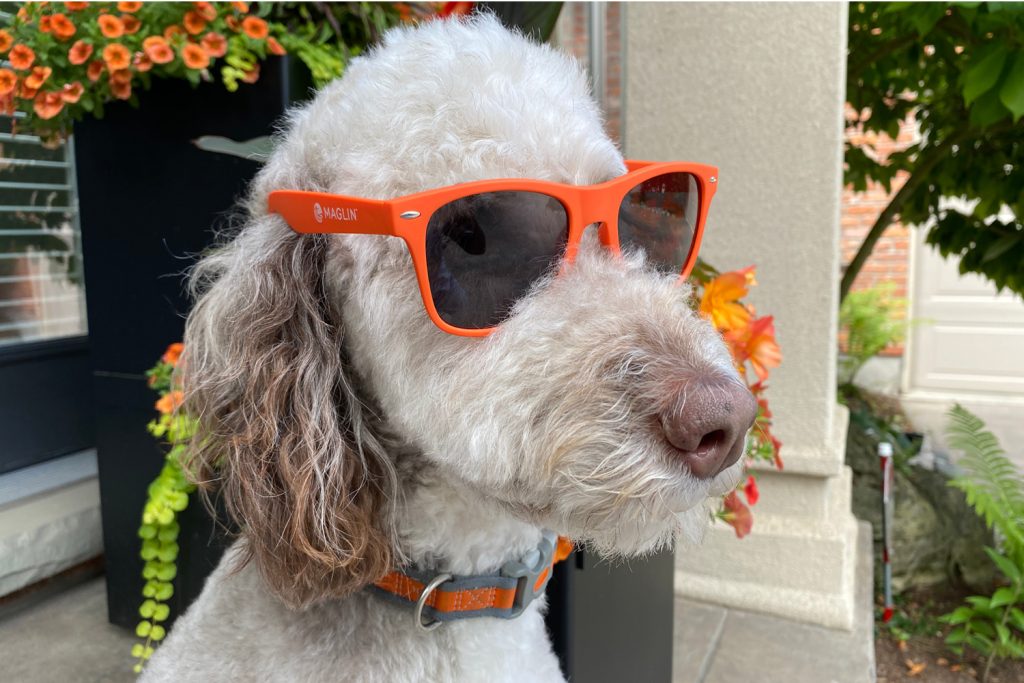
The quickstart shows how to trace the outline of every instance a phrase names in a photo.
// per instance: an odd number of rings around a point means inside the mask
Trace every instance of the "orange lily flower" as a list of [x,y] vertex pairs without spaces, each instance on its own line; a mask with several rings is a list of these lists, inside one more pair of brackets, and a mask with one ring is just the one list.
[[35,54],[33,50],[27,46],[22,44],[17,44],[11,50],[8,59],[12,67],[17,70],[26,70],[31,67],[35,59]]
[[69,39],[75,34],[77,29],[67,16],[61,13],[58,13],[51,16],[51,24],[53,33],[59,40],[64,41]]
[[701,313],[710,319],[716,328],[723,331],[741,329],[749,323],[751,316],[750,311],[737,302],[747,295],[749,286],[753,283],[753,266],[746,269],[724,273],[715,278],[705,286],[699,309]]
[[133,65],[137,72],[144,73],[152,69],[153,65],[152,59],[144,52],[137,52],[133,59]]
[[116,99],[127,100],[131,97],[132,91],[130,82],[123,82],[111,81],[110,83],[111,91]]
[[172,390],[160,398],[155,404],[157,410],[164,414],[170,414],[184,403],[184,396],[182,390]]
[[140,30],[142,23],[138,18],[130,14],[122,14],[120,18],[123,24],[124,28],[126,34],[135,34]]
[[779,367],[782,360],[781,351],[775,339],[773,316],[765,316],[752,322],[747,328],[726,333],[726,338],[733,347],[738,363],[742,363],[749,360],[759,380],[764,381],[767,377],[769,368]]
[[59,92],[46,92],[35,95],[33,109],[39,118],[44,119],[51,119],[58,115],[63,108],[64,103]]
[[95,82],[99,79],[106,67],[102,60],[93,60],[87,68],[87,77],[91,82]]
[[12,70],[5,68],[0,68],[0,96],[6,96],[13,91],[17,83],[17,76]]
[[223,57],[227,51],[227,40],[223,35],[213,32],[209,32],[201,39],[201,45],[210,57],[215,58]]
[[149,36],[143,42],[143,49],[146,55],[154,64],[165,64],[174,60],[175,54],[169,45],[166,39],[160,36]]
[[242,29],[250,38],[257,39],[263,39],[267,37],[269,33],[268,25],[263,19],[253,16],[247,16],[242,22]]
[[267,38],[267,44],[268,50],[271,54],[280,56],[286,54],[286,49],[272,36]]
[[185,29],[189,34],[196,35],[203,31],[206,26],[207,22],[197,11],[189,11],[184,15],[183,22]]
[[176,342],[169,345],[164,353],[161,357],[161,361],[176,367],[184,349],[184,344],[180,342]]
[[25,84],[30,88],[37,90],[44,84],[51,74],[53,70],[49,67],[37,66],[32,69],[31,74],[25,78]]
[[99,16],[98,21],[102,34],[108,38],[117,38],[123,35],[125,30],[123,22],[119,18],[109,14],[104,14]]
[[193,43],[186,43],[183,47],[181,53],[182,58],[186,66],[191,69],[205,69],[209,64],[210,58],[203,48]]
[[62,100],[66,103],[73,104],[79,101],[84,91],[84,86],[78,81],[64,85],[60,93]]
[[82,40],[77,40],[71,47],[68,54],[69,62],[73,65],[80,65],[86,62],[91,56],[94,50],[93,45]]
[[125,46],[118,43],[113,43],[106,46],[103,51],[103,58],[106,63],[108,69],[112,72],[121,69],[125,69],[129,67],[131,59],[131,54]]
[[724,506],[726,511],[721,515],[723,520],[733,527],[737,538],[742,538],[750,533],[753,525],[753,517],[748,507],[741,502],[736,491],[732,490],[724,499]]
[[212,3],[200,1],[193,3],[195,10],[201,17],[207,21],[213,21],[217,16],[217,9]]

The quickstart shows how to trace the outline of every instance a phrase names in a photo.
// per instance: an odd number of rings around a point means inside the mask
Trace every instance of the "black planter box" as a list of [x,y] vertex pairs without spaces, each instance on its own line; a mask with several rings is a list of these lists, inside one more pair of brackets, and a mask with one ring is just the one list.
[[[124,102],[109,107],[103,119],[77,123],[74,137],[96,417],[96,428],[110,621],[131,628],[137,623],[142,584],[137,531],[148,485],[163,466],[164,450],[144,427],[153,418],[156,395],[146,384],[144,375],[170,343],[181,340],[189,303],[183,289],[182,273],[212,241],[212,228],[225,226],[228,213],[260,166],[256,162],[200,150],[191,142],[202,135],[220,135],[239,140],[269,134],[289,101],[289,84],[285,59],[265,63],[260,81],[229,94],[220,83],[205,83],[194,89],[183,81],[156,81],[136,109]],[[200,590],[203,580],[223,551],[211,521],[195,500],[183,515],[179,572],[171,613],[180,612]]]

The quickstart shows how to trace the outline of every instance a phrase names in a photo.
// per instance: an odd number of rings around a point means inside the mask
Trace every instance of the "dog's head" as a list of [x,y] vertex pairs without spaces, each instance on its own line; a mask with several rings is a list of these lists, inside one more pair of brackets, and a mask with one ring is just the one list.
[[524,518],[610,553],[631,554],[651,550],[683,533],[694,535],[707,521],[703,500],[736,485],[745,433],[753,417],[754,401],[738,378],[723,342],[710,325],[690,311],[688,287],[646,265],[642,254],[611,255],[592,235],[585,237],[574,265],[538,283],[491,336],[462,338],[439,330],[425,313],[406,246],[392,237],[297,234],[266,208],[269,191],[292,188],[384,199],[464,181],[516,177],[591,185],[625,173],[623,158],[604,132],[584,74],[571,58],[510,33],[487,16],[391,31],[381,47],[352,63],[343,78],[322,90],[311,104],[296,112],[272,157],[252,186],[246,225],[231,242],[199,263],[192,281],[200,297],[185,331],[186,408],[201,420],[191,457],[196,477],[220,483],[227,506],[245,530],[248,549],[277,593],[294,605],[346,593],[388,572],[394,556],[394,506],[400,504],[395,459],[417,457]]

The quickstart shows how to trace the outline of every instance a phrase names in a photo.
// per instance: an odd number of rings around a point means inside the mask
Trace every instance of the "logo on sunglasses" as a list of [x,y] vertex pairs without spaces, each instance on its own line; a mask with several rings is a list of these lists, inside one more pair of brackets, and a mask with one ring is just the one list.
[[357,220],[357,210],[353,208],[325,207],[321,206],[317,201],[313,208],[314,217],[317,223],[323,223],[325,218],[337,221],[353,221]]

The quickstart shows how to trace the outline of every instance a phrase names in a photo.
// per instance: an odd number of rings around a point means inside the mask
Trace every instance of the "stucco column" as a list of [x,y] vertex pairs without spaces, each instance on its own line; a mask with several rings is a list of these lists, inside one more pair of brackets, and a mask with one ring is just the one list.
[[769,395],[786,469],[779,474],[762,467],[757,473],[762,494],[752,535],[738,541],[730,528],[716,524],[701,548],[681,548],[677,554],[676,592],[686,596],[848,629],[853,619],[856,523],[850,511],[850,474],[843,464],[847,415],[836,403],[836,319],[846,33],[846,4],[730,3],[628,3],[626,10],[626,93],[624,139],[628,158],[699,161],[720,166],[719,189],[709,216],[702,256],[722,271],[756,264],[758,283],[750,300],[761,314],[773,314],[785,363],[771,375]]

